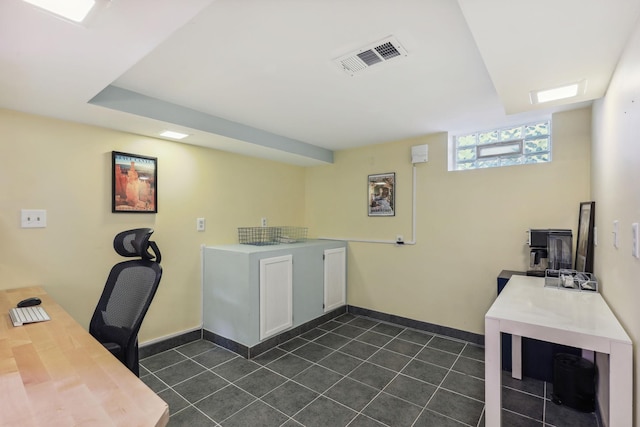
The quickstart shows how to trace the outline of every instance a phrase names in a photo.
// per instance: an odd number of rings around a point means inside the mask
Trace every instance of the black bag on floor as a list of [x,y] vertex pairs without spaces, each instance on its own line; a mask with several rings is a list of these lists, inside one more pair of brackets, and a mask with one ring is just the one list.
[[553,381],[553,390],[552,401],[557,404],[561,404],[583,412],[594,412],[595,408],[595,368],[593,363],[588,360],[575,355],[563,353],[558,353],[554,358]]

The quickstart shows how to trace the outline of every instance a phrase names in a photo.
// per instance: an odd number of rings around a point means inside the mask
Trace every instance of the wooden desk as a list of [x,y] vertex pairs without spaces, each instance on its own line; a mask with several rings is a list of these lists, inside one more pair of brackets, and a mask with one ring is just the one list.
[[578,292],[544,287],[544,278],[524,276],[513,276],[485,315],[485,381],[486,425],[496,427],[501,426],[501,332],[511,333],[513,337],[513,377],[521,378],[520,341],[523,336],[609,354],[610,427],[630,427],[632,423],[633,375],[632,342],[600,294],[593,292]]
[[[40,287],[32,287],[0,291],[0,407],[0,426],[165,426],[169,419],[168,405],[114,357],[65,311]],[[20,300],[37,295],[42,301],[42,306],[51,317],[50,321],[13,327],[7,312]]]

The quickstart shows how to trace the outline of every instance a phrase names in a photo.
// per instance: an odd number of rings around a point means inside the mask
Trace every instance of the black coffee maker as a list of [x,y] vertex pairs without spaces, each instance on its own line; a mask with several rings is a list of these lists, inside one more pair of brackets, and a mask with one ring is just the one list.
[[527,271],[527,275],[544,277],[546,270],[572,269],[572,231],[565,229],[529,229],[529,235],[528,244],[530,248],[529,267]]

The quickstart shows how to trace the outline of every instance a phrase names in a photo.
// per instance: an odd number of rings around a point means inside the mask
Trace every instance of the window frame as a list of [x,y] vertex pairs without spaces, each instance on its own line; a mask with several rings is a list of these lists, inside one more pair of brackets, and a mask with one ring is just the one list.
[[[458,134],[451,137],[449,155],[449,171],[457,171],[483,169],[507,166],[548,163],[552,161],[552,121],[550,117],[540,120],[507,126]],[[527,141],[534,141],[542,138],[546,139],[548,147],[544,150],[527,153]],[[513,146],[518,144],[518,151],[495,154],[482,154],[482,150]],[[525,130],[529,127],[539,126],[544,124],[548,130],[547,134],[535,135],[527,135]],[[458,161],[458,154],[460,150],[474,150],[473,159]],[[520,137],[499,140],[502,135],[520,127]],[[496,133],[498,140],[485,143],[480,142],[480,135],[486,135]],[[469,144],[468,142],[461,146],[459,143],[459,139],[473,137],[475,143]],[[541,155],[546,156],[548,160],[527,161]],[[515,162],[509,162],[514,159],[518,160]],[[478,161],[483,163],[478,165]],[[489,164],[493,162],[497,164]]]
[[[520,155],[524,155],[524,138],[519,138],[521,139],[516,139],[505,141],[496,142],[484,144],[475,144],[476,154],[476,159],[487,159],[499,157],[503,157]],[[509,153],[499,154],[489,154],[485,155],[481,153],[484,149],[499,148],[507,147],[517,145],[518,147],[518,151]]]

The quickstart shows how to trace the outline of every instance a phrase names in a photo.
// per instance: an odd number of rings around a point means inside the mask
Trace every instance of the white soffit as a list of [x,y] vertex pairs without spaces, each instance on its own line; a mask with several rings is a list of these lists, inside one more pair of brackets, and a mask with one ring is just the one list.
[[550,104],[557,105],[592,100],[604,96],[615,67],[640,13],[640,2],[633,0],[584,1],[580,0],[542,0],[526,2],[507,0],[458,0],[493,83],[508,115],[541,107],[531,105],[528,91],[549,89],[585,79],[588,83],[585,94],[568,100],[556,101]]

